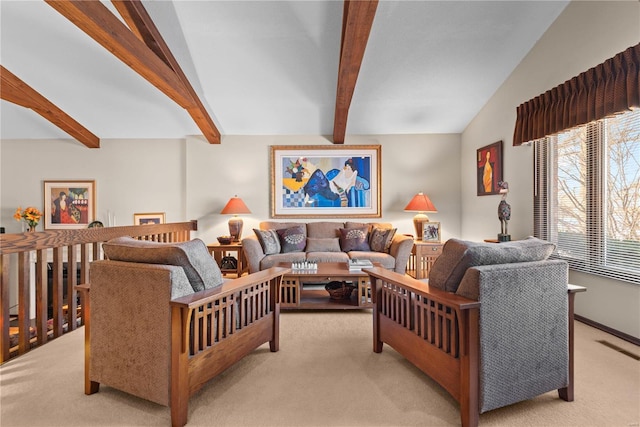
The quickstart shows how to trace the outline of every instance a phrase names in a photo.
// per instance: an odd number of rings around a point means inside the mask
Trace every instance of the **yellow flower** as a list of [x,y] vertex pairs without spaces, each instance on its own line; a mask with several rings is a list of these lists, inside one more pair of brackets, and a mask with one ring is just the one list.
[[28,207],[23,210],[19,206],[14,214],[14,218],[18,221],[23,220],[30,226],[32,227],[36,227],[41,218],[42,214],[39,210],[34,207]]

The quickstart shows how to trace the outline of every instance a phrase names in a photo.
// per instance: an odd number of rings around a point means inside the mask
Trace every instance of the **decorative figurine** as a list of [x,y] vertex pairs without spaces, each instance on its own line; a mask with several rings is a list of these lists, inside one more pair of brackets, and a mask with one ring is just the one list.
[[508,233],[507,226],[511,216],[511,208],[506,199],[509,189],[508,183],[504,181],[499,181],[498,185],[500,189],[498,193],[502,194],[502,199],[499,204],[498,209],[498,217],[501,222],[501,233],[498,234],[498,241],[503,242],[510,241],[511,237]]

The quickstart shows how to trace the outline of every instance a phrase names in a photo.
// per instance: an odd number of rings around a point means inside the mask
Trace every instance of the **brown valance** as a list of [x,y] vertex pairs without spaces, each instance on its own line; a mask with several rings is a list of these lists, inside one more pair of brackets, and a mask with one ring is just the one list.
[[517,118],[512,145],[517,146],[577,126],[640,106],[640,43],[620,53],[601,64],[526,102],[517,107]]

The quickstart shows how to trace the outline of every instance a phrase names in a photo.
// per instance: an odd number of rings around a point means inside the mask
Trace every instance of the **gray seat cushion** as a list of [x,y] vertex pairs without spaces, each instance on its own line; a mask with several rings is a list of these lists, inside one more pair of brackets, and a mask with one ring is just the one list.
[[196,292],[201,290],[214,288],[222,285],[223,281],[221,271],[209,252],[204,242],[199,239],[176,243],[164,243],[138,240],[130,237],[120,237],[104,243],[103,248],[106,256],[111,260],[142,263],[173,265],[182,267],[191,285]]
[[442,253],[436,260],[429,273],[429,285],[451,292],[456,292],[462,278],[469,267],[483,265],[500,264],[546,260],[554,250],[555,244],[533,237],[528,237],[527,239],[496,244],[497,243],[474,242],[455,239],[450,239],[444,244]]

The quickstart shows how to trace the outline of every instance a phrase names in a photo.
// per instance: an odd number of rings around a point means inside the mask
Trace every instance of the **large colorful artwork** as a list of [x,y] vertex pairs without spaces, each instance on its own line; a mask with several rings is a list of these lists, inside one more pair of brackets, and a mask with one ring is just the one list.
[[272,217],[276,218],[297,217],[381,217],[380,202],[381,198],[380,179],[380,146],[342,146],[338,147],[306,146],[271,146]]

